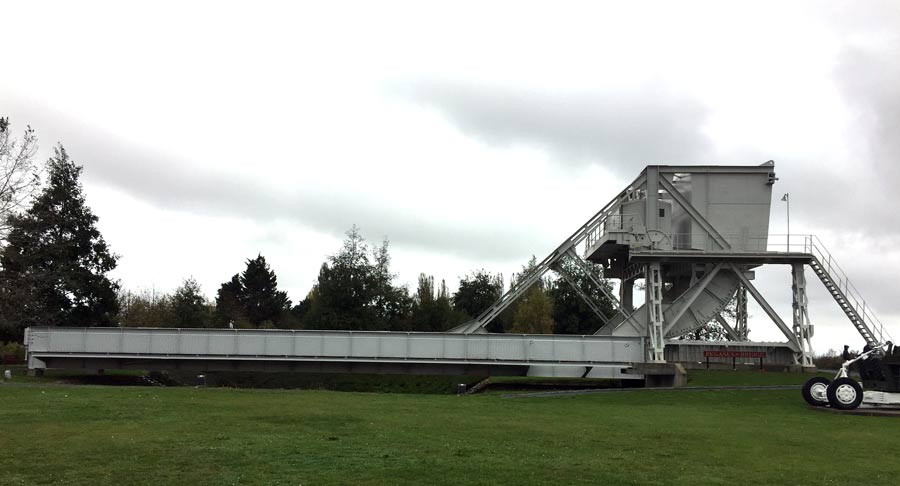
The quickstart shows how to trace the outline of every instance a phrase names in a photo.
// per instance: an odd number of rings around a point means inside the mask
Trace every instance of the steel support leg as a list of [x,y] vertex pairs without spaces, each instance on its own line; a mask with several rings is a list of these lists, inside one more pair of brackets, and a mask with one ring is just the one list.
[[648,361],[653,362],[664,362],[664,341],[662,299],[663,284],[660,263],[651,263],[646,265],[645,270],[645,282],[646,300],[648,308],[648,330],[649,334],[648,353]]
[[749,331],[747,323],[747,288],[742,284],[740,284],[736,293],[736,304],[735,308],[736,318],[735,329],[738,341],[747,341],[748,339]]
[[715,317],[716,322],[725,330],[728,339],[734,341],[740,341],[739,336],[737,332],[720,314],[716,314]]
[[620,285],[620,303],[623,313],[629,313],[634,312],[633,297],[634,280],[623,278]]
[[757,302],[763,310],[777,326],[789,341],[789,345],[799,352],[801,346],[797,339],[796,335],[790,327],[788,327],[774,309],[744,274],[741,268],[732,263],[730,266],[748,292]]
[[800,345],[800,351],[797,357],[798,363],[803,366],[813,366],[811,339],[813,332],[813,326],[810,324],[808,314],[808,302],[806,292],[806,282],[804,274],[804,265],[799,263],[792,264],[793,316],[793,330]]

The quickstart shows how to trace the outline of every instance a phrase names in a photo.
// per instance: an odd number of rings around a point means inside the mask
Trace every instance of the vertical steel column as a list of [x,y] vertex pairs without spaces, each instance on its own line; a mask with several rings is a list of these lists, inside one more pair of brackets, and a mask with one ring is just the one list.
[[644,225],[647,230],[655,230],[659,229],[659,189],[660,185],[659,180],[659,169],[655,166],[648,166],[646,169],[646,210],[645,214]]
[[736,316],[735,330],[737,335],[737,340],[742,341],[747,341],[749,332],[747,321],[747,288],[741,284],[738,287],[736,294],[735,310]]
[[645,278],[646,300],[648,308],[648,334],[649,338],[648,349],[648,361],[653,362],[664,362],[664,332],[662,302],[662,292],[663,284],[660,265],[657,261],[646,265],[645,270]]
[[804,274],[804,265],[800,263],[792,263],[793,319],[793,329],[800,347],[800,352],[798,357],[798,361],[801,366],[813,366],[811,339],[813,332],[813,326],[809,323],[808,310],[808,302],[806,292],[806,282]]
[[626,276],[623,275],[620,286],[620,305],[622,310],[626,314],[634,312],[633,296],[634,280],[630,279]]

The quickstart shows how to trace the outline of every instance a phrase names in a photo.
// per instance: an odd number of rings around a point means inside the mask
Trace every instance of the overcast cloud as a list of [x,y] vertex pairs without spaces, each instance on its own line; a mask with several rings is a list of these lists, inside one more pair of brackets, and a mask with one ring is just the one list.
[[850,107],[852,116],[853,134],[859,137],[853,144],[859,162],[871,169],[870,174],[880,191],[895,193],[900,180],[900,107],[900,56],[900,42],[895,31],[893,41],[877,47],[850,46],[841,54],[836,71],[836,81]]
[[522,254],[531,251],[527,242],[528,231],[524,228],[503,225],[467,224],[448,225],[424,215],[415,207],[398,207],[364,194],[350,195],[337,188],[324,190],[306,186],[299,181],[287,184],[269,179],[271,173],[249,175],[230,171],[225,167],[215,170],[198,170],[191,162],[155,149],[125,142],[110,134],[94,129],[77,126],[77,122],[60,115],[52,115],[32,106],[30,110],[15,110],[19,113],[28,112],[35,124],[60,135],[69,148],[88,169],[85,177],[88,181],[112,187],[161,208],[205,215],[247,218],[259,222],[286,221],[341,238],[352,225],[365,225],[366,233],[378,238],[380,234],[393,240],[395,246],[410,247],[486,260],[501,259],[510,254]]
[[[317,7],[274,3],[160,2],[146,8],[115,2],[55,3],[2,2],[6,48],[0,80],[0,115],[9,116],[16,130],[32,124],[40,138],[43,158],[58,140],[84,168],[85,190],[106,237],[122,260],[116,275],[127,286],[172,289],[187,275],[197,276],[208,296],[257,251],[268,257],[295,302],[308,291],[324,258],[338,248],[344,230],[356,223],[370,240],[391,239],[398,281],[412,283],[419,272],[434,274],[454,287],[458,276],[481,267],[510,274],[532,254],[542,258],[648,164],[758,164],[774,158],[778,174],[770,233],[786,232],[782,192],[792,193],[791,232],[819,234],[885,321],[900,318],[900,305],[888,276],[900,270],[897,184],[900,179],[900,15],[897,2],[713,2],[565,3],[537,6],[520,2],[457,4],[444,9],[416,2],[332,3]],[[859,339],[818,284],[811,284],[812,314],[823,349]],[[759,273],[759,281],[786,319],[790,314],[789,276],[781,268]],[[774,327],[762,321],[753,327],[757,339],[779,339]]]
[[651,84],[613,91],[558,92],[522,89],[516,86],[483,85],[455,81],[425,80],[398,87],[397,92],[411,100],[439,110],[469,135],[498,146],[534,145],[551,151],[554,159],[563,164],[599,164],[623,179],[634,175],[636,169],[649,164],[676,164],[699,163],[710,159],[712,143],[701,130],[709,113],[701,102],[681,94],[668,91],[665,85]]

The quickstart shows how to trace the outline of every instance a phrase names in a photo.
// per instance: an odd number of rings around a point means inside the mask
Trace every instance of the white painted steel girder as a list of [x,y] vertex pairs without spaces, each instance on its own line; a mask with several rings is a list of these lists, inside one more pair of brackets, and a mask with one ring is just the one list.
[[31,327],[25,333],[29,360],[48,358],[79,358],[248,360],[374,362],[513,365],[542,365],[583,367],[608,365],[623,366],[644,361],[644,341],[639,337],[548,335],[343,331],[185,329],[153,328],[89,328]]

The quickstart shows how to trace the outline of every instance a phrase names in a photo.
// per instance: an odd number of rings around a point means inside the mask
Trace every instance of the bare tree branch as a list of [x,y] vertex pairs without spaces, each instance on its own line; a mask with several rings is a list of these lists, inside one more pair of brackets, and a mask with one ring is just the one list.
[[0,248],[4,245],[10,229],[10,217],[22,211],[28,204],[33,196],[40,186],[40,176],[43,170],[43,166],[35,162],[34,157],[37,151],[37,139],[32,128],[28,125],[21,140],[12,137],[7,118],[0,118]]

